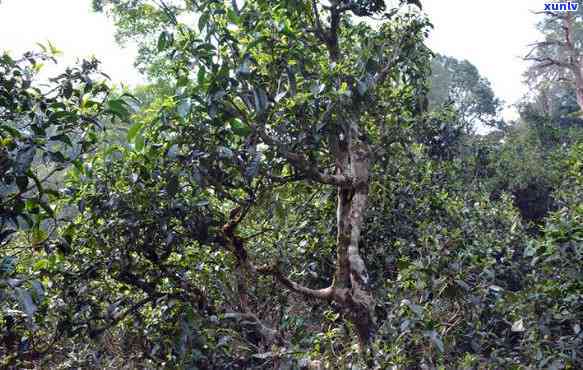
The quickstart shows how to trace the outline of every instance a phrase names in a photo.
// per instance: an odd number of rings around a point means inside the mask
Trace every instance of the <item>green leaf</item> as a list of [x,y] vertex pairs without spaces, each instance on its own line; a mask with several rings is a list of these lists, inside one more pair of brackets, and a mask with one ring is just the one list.
[[121,99],[112,99],[107,102],[108,110],[112,113],[120,118],[120,119],[125,120],[129,119],[130,113],[129,109],[128,111],[127,103]]
[[47,39],[47,41],[49,48],[50,53],[54,56],[57,56],[62,54],[62,51],[60,50],[54,45],[49,41]]
[[68,146],[72,146],[72,143],[69,137],[65,134],[60,134],[58,135],[57,135],[50,137],[50,140],[55,141],[59,141],[64,143],[68,145]]
[[16,257],[12,256],[4,256],[0,262],[0,273],[6,274],[10,274],[15,271],[16,265],[16,261],[17,261]]
[[137,134],[141,129],[143,125],[141,122],[136,122],[129,128],[127,134],[127,138],[128,142],[133,142],[133,141]]
[[57,198],[61,196],[61,192],[60,194],[59,191],[52,189],[47,189],[45,188],[43,192],[47,195],[49,195],[52,197],[49,199]]
[[172,36],[166,31],[164,31],[160,33],[157,44],[157,48],[159,52],[166,50],[170,45],[172,42]]
[[46,241],[48,237],[48,234],[43,230],[39,228],[35,227],[32,231],[32,238],[31,243],[34,245],[38,245]]
[[234,9],[230,8],[227,11],[227,15],[230,22],[236,25],[238,25],[240,22],[240,18],[236,13]]
[[245,124],[240,120],[236,119],[230,123],[231,128],[233,132],[234,133],[239,136],[245,137],[249,135],[252,131],[250,127]]
[[421,11],[422,9],[422,5],[420,1],[421,0],[406,0],[404,1],[408,4],[417,6]]
[[52,122],[67,121],[74,121],[78,119],[78,115],[76,113],[64,111],[56,111],[49,116],[49,118]]
[[50,268],[50,262],[48,259],[44,258],[44,259],[37,260],[34,264],[34,270],[39,271],[46,270]]
[[48,151],[44,154],[43,158],[44,156],[48,156],[52,162],[53,161],[59,163],[63,163],[67,162],[67,160],[63,154],[60,152],[58,151],[54,152]]
[[49,204],[42,200],[39,200],[38,202],[41,207],[45,210],[50,217],[54,217],[55,215],[53,210],[50,206]]
[[16,161],[15,170],[16,174],[21,175],[25,173],[30,167],[34,159],[36,148],[35,146],[28,146],[19,150],[16,156]]
[[183,75],[179,77],[178,78],[176,83],[176,87],[178,88],[183,87],[187,85],[188,85],[189,81],[190,81],[187,75]]
[[134,101],[136,104],[141,105],[142,103],[138,98],[131,94],[126,92],[126,93],[123,94],[122,97],[127,97]]
[[273,205],[275,214],[278,220],[285,220],[286,218],[286,211],[282,203],[283,202],[275,202]]
[[198,27],[201,32],[207,27],[210,15],[208,11],[204,11],[200,16],[198,22]]
[[287,70],[287,74],[290,88],[290,96],[294,97],[297,93],[297,84],[295,75],[294,71],[290,68],[288,66]]
[[40,47],[42,51],[46,53],[47,51],[47,50],[46,46],[41,43],[37,42],[36,45]]
[[137,135],[134,141],[134,147],[136,151],[140,151],[144,148],[145,144],[145,140],[142,134],[138,134],[140,135]]
[[209,43],[203,43],[199,45],[198,45],[196,49],[198,51],[203,51],[210,52],[215,50],[215,46]]
[[22,134],[16,129],[10,126],[4,124],[0,124],[0,132],[4,131],[14,138],[21,138],[22,136]]
[[260,114],[264,112],[267,108],[268,104],[268,99],[265,91],[261,88],[258,87],[253,90],[255,103],[255,108],[257,113]]
[[536,243],[529,243],[524,250],[523,255],[524,253],[524,257],[531,257],[535,256],[537,252],[537,248],[535,244]]
[[200,86],[201,85],[204,83],[206,75],[206,70],[202,67],[201,66],[198,70],[197,75],[197,82]]

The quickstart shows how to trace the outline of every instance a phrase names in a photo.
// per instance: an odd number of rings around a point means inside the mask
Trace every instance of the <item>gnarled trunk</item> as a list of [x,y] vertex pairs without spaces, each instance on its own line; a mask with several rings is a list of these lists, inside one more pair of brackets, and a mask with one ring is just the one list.
[[337,223],[337,259],[336,272],[333,287],[339,291],[344,291],[341,302],[348,311],[350,319],[357,329],[361,350],[365,349],[374,332],[374,300],[369,289],[369,279],[367,270],[359,249],[359,244],[368,200],[370,161],[370,150],[367,144],[359,137],[358,127],[354,123],[348,130],[345,141],[341,141],[336,156],[336,173],[352,178],[351,184],[338,186]]

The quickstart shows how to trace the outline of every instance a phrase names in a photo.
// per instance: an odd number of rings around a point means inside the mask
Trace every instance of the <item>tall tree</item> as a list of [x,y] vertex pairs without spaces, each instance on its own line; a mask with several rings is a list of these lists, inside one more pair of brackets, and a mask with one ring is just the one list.
[[533,43],[531,51],[523,59],[532,63],[527,73],[528,81],[535,84],[547,81],[568,81],[574,85],[579,108],[583,111],[583,10],[580,6],[576,12],[557,12],[547,11],[540,13],[544,17],[537,27],[544,37],[543,41]]
[[[213,237],[199,240],[203,244],[212,243],[231,253],[236,261],[234,268],[239,281],[240,309],[247,318],[256,316],[249,311],[247,283],[259,275],[270,276],[285,288],[305,298],[333,302],[343,308],[355,329],[362,349],[366,351],[375,331],[375,300],[360,244],[373,170],[390,142],[389,127],[414,115],[415,95],[423,93],[429,52],[423,43],[429,24],[411,5],[386,11],[384,1],[266,1],[226,2],[209,1],[172,3],[143,1],[100,3],[115,15],[119,25],[133,27],[143,21],[135,14],[155,14],[149,20],[164,19],[155,48],[170,60],[176,92],[172,99],[176,106],[164,106],[161,120],[144,128],[145,135],[131,135],[140,140],[139,147],[144,150],[144,137],[163,143],[164,148],[175,146],[172,151],[196,180],[197,188],[224,204],[219,208],[213,200],[214,212],[227,222]],[[298,186],[335,188],[337,194],[335,268],[328,287],[315,289],[290,280],[279,261],[259,265],[254,249],[262,245],[241,237],[239,227],[258,227],[245,217],[260,210],[278,187],[294,183]],[[363,22],[355,22],[352,17],[369,17],[379,14],[383,20],[375,29]],[[186,179],[173,174],[168,191],[175,197]],[[197,28],[179,22],[186,14],[198,14]],[[170,255],[146,254],[153,263]],[[132,32],[150,32],[134,28]]]

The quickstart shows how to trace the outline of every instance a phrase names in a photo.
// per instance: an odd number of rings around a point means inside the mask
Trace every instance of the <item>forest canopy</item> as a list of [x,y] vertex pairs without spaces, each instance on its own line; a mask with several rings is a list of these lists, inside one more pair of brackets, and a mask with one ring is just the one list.
[[132,88],[115,88],[97,59],[81,60],[44,81],[40,76],[45,64],[55,64],[58,50],[49,42],[19,57],[0,50],[0,363],[2,368],[375,369],[402,368],[537,368],[574,369],[583,367],[583,163],[582,76],[583,10],[568,13],[542,12],[539,28],[543,37],[523,59],[529,64],[523,78],[532,91],[517,104],[519,117],[509,122],[502,117],[503,102],[474,64],[432,51],[425,42],[433,27],[419,0],[277,0],[218,1],[214,0],[93,0],[92,10],[115,22],[117,42],[134,42],[139,49],[135,65],[148,82]]

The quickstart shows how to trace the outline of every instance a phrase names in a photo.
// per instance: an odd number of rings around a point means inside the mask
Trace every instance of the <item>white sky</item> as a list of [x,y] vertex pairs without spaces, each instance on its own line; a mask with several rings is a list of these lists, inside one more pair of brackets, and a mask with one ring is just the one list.
[[[491,0],[487,1],[477,0],[422,0],[422,3],[434,26],[428,42],[431,49],[437,52],[460,59],[466,59],[475,65],[481,74],[491,82],[495,93],[499,97],[508,105],[513,104],[527,92],[527,88],[522,83],[522,75],[527,65],[519,58],[525,55],[528,50],[527,45],[542,38],[534,26],[538,17],[531,12],[544,10],[544,0]],[[507,108],[504,112],[505,119],[516,119],[515,109]]]
[[[525,66],[519,57],[526,53],[526,45],[540,38],[534,27],[536,18],[529,10],[542,10],[544,0],[421,0],[435,27],[430,36],[429,45],[434,51],[461,59],[466,59],[478,67],[480,73],[491,81],[496,94],[508,104],[514,103],[527,91],[521,80]],[[102,69],[111,76],[113,80],[133,84],[141,80],[133,66],[135,51],[130,48],[123,49],[116,44],[113,37],[114,30],[112,24],[101,14],[95,14],[90,11],[91,0],[0,0],[0,50],[8,49],[16,55],[24,51],[36,48],[36,43],[50,41],[64,52],[61,65],[71,64],[76,58],[94,55],[103,61]],[[513,109],[505,109],[505,118],[514,118]]]
[[125,49],[117,45],[114,39],[114,28],[111,22],[102,14],[98,14],[91,11],[91,0],[0,0],[0,51],[9,50],[14,57],[28,50],[41,50],[36,44],[50,42],[63,52],[56,72],[61,71],[65,66],[73,64],[77,59],[94,55],[102,62],[101,69],[117,82],[121,81],[131,84],[140,82],[141,78],[132,66],[136,55],[135,50],[129,48]]

